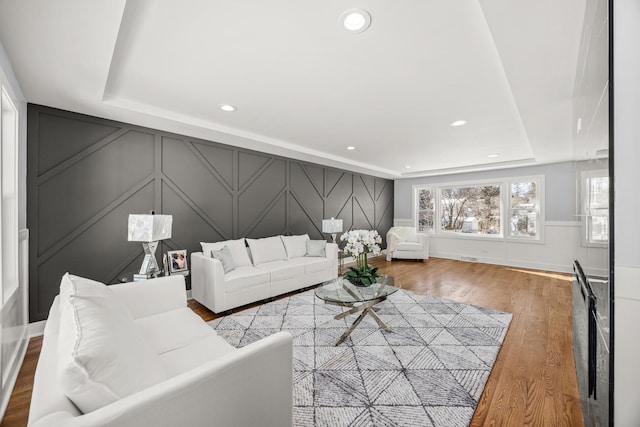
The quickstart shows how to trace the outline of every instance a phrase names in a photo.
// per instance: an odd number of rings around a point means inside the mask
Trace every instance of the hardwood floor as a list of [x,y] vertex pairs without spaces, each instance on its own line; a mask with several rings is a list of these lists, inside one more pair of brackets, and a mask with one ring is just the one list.
[[[470,426],[482,426],[583,426],[572,351],[571,300],[571,275],[433,258],[424,262],[402,261],[386,262],[382,256],[370,260],[371,264],[380,268],[381,272],[394,276],[396,285],[420,294],[428,294],[512,313],[513,319]],[[33,376],[41,345],[42,338],[32,338],[5,416],[0,427],[26,426]],[[206,321],[219,317],[191,299],[189,306]]]

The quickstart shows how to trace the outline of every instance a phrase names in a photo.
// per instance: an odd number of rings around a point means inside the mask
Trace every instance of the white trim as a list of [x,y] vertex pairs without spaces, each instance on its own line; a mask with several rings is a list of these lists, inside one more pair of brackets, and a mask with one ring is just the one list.
[[393,226],[400,227],[402,226],[407,227],[413,227],[414,225],[414,220],[410,218],[409,219],[403,218],[394,218],[393,222]]
[[548,227],[581,227],[581,222],[579,221],[546,221],[545,225]]
[[30,339],[31,338],[41,336],[43,335],[47,320],[43,320],[41,321],[34,322],[28,324],[27,332]]
[[15,386],[18,376],[21,367],[22,367],[28,346],[28,340],[22,340],[16,359],[17,362],[15,366],[11,371],[9,376],[6,381],[4,385],[3,390],[10,390],[9,395],[4,395],[1,403],[0,404],[0,413],[3,417],[8,406],[12,392]]

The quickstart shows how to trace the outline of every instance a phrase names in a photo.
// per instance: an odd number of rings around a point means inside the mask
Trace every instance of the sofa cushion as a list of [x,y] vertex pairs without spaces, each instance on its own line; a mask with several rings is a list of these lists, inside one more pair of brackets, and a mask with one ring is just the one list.
[[243,290],[252,287],[265,284],[268,285],[270,281],[270,272],[257,267],[249,266],[238,268],[226,274],[225,275],[225,292],[231,293]]
[[331,268],[331,264],[330,260],[325,257],[304,257],[300,258],[296,258],[287,262],[296,265],[304,266],[304,272],[315,272]]
[[195,341],[188,345],[180,347],[174,350],[166,352],[160,355],[159,358],[164,369],[170,378],[188,371],[230,353],[238,350],[225,341],[222,337],[213,334],[205,338]]
[[326,257],[326,240],[309,240],[305,242],[306,246],[306,256],[313,257]]
[[189,345],[210,335],[216,335],[216,332],[210,327],[196,314],[189,307],[185,307],[134,320],[136,325],[151,347],[154,353],[158,355]]
[[252,265],[252,264],[247,251],[244,238],[240,239],[234,240],[228,240],[220,242],[210,243],[200,242],[204,254],[210,256],[212,250],[221,250],[224,246],[228,246],[230,250],[236,268],[242,266]]
[[253,260],[253,264],[254,266],[268,262],[287,259],[287,254],[282,239],[278,236],[258,239],[246,239],[250,249]]
[[211,256],[215,259],[219,260],[223,267],[224,272],[227,273],[235,269],[235,265],[233,259],[232,253],[226,244],[222,249],[218,250],[211,250]]
[[269,271],[271,275],[271,282],[274,282],[286,280],[296,277],[301,277],[301,283],[304,279],[305,269],[303,265],[295,264],[288,260],[289,261],[275,261],[267,263],[261,265],[261,268]]
[[397,244],[396,249],[398,251],[421,251],[423,250],[423,246],[419,243],[407,241],[405,241]]
[[308,234],[303,234],[305,235],[280,236],[285,247],[288,259],[296,257],[302,257],[306,255],[306,241],[310,240]]
[[58,350],[58,378],[61,390],[84,413],[93,411],[162,381],[166,379],[166,375],[156,355],[152,353],[144,337],[136,327],[133,318],[126,308],[105,285],[95,282],[69,276],[70,282],[64,285],[70,287],[62,294],[68,300],[61,314]]

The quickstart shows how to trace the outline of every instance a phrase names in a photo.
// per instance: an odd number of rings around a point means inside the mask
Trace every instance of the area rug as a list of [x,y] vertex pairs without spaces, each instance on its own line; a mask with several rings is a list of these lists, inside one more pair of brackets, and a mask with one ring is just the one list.
[[208,323],[233,346],[241,347],[278,331],[289,331],[293,336],[294,426],[468,426],[511,321],[511,314],[425,295],[417,295],[410,291],[400,290],[378,305],[378,314],[393,331],[385,333],[369,315],[339,347],[333,347],[335,342],[355,319],[355,315],[337,321],[332,317],[346,309],[338,306],[327,305],[310,290],[214,320]]

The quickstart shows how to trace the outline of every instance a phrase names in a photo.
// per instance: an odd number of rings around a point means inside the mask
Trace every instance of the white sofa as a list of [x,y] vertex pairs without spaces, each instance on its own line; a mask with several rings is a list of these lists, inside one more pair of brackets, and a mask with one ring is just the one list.
[[[42,349],[36,371],[28,425],[33,427],[156,426],[284,426],[292,424],[292,336],[282,331],[239,349],[232,347],[187,306],[184,276],[173,276],[145,281],[107,286],[85,279],[65,275],[73,284],[71,293],[61,285],[61,293],[53,303],[45,329]],[[153,375],[140,381],[140,376],[154,370]],[[82,412],[78,407],[91,408]]]
[[421,233],[417,233],[415,227],[391,227],[387,233],[387,249],[386,258],[388,262],[394,259],[408,259],[425,260],[429,258],[429,240],[427,235]]
[[[307,234],[298,236],[278,236],[261,239],[241,239],[212,243],[201,242],[203,252],[192,253],[191,257],[192,297],[216,314],[254,302],[263,300],[330,280],[338,276],[338,248],[336,244],[319,241],[311,241]],[[234,269],[226,272],[221,261],[212,257],[210,252],[222,250],[227,245],[232,255]],[[307,251],[307,242],[314,242],[321,245],[324,250],[324,254],[311,253]]]

